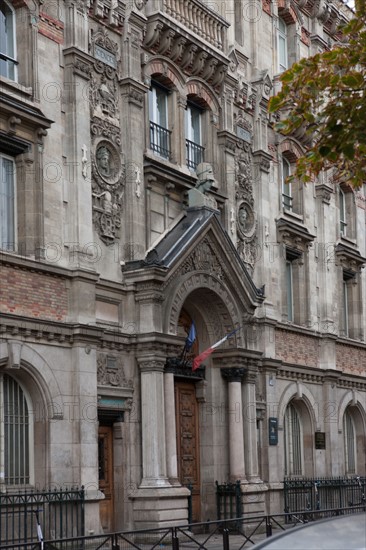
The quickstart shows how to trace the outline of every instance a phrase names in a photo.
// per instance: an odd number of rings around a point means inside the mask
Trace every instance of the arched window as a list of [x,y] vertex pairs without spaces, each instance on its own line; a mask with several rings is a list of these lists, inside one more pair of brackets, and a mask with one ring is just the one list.
[[15,14],[9,3],[4,0],[0,0],[0,75],[8,78],[12,80],[16,80],[16,64],[17,66],[16,55],[15,28]]
[[355,428],[354,421],[350,412],[346,410],[344,415],[343,422],[344,445],[345,455],[345,474],[356,474],[356,432]]
[[285,476],[303,475],[303,437],[300,417],[296,409],[291,402],[286,409],[284,423],[285,469]]
[[0,410],[0,484],[4,483],[7,485],[24,485],[31,483],[30,445],[32,430],[31,412],[28,401],[29,400],[19,383],[12,377],[4,373],[0,373],[0,401],[1,405]]

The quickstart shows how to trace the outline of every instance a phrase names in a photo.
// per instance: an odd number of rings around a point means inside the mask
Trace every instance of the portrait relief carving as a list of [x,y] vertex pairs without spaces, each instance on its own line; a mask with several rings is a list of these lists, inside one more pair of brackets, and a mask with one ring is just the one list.
[[121,222],[124,188],[124,166],[122,163],[120,154],[116,147],[109,141],[103,140],[96,145],[92,165],[93,185],[92,183],[93,211],[93,218],[94,224],[102,240],[107,244],[112,244],[118,236],[118,232],[121,226]]

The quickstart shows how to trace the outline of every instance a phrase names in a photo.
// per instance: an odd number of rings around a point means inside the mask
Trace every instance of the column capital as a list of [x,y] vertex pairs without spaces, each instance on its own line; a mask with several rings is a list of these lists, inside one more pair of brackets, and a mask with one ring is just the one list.
[[231,382],[239,382],[241,383],[243,379],[246,374],[246,369],[244,368],[230,367],[229,368],[225,367],[227,368],[222,368],[220,369],[222,377],[230,383]]
[[149,356],[145,357],[138,357],[137,359],[139,367],[141,372],[164,372],[165,363],[166,359],[162,357],[158,356]]

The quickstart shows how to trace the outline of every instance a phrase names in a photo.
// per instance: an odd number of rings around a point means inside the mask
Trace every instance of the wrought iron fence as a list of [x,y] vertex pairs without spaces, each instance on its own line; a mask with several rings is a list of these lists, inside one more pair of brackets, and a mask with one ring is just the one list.
[[84,504],[85,496],[83,487],[57,490],[46,490],[40,491],[32,490],[14,493],[0,493],[0,548],[26,548],[25,543],[34,544],[39,538],[41,533],[45,540],[84,536]]
[[357,476],[352,478],[343,477],[321,478],[287,479],[284,480],[284,508],[285,512],[295,512],[309,510],[320,510],[332,508],[345,508],[349,506],[366,505],[365,490],[366,478]]
[[239,480],[234,483],[227,483],[219,484],[216,480],[216,491],[217,513],[217,520],[226,520],[241,517],[242,515],[242,502],[240,484]]
[[[240,550],[245,547],[250,546],[277,533],[284,531],[294,526],[329,517],[355,513],[362,511],[363,506],[334,509],[294,514],[284,514],[244,517],[235,518],[228,520],[215,521],[162,528],[94,535],[81,537],[72,537],[59,540],[46,540],[42,542],[24,543],[13,545],[2,545],[0,550],[158,550],[180,550],[180,547],[201,550],[213,550],[221,547],[225,550]],[[232,525],[239,526],[239,530],[233,532]]]

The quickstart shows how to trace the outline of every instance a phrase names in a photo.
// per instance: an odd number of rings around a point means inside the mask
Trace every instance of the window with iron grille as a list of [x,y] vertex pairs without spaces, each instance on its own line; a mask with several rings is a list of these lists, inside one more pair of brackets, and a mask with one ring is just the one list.
[[286,409],[284,423],[285,468],[285,475],[288,476],[303,475],[303,443],[302,429],[300,417],[296,409],[291,402]]
[[350,412],[346,410],[344,415],[343,422],[344,443],[345,455],[345,474],[356,474],[356,446],[355,431],[354,422],[352,416]]
[[11,485],[23,485],[31,483],[30,468],[30,445],[32,437],[32,417],[28,403],[29,399],[18,382],[13,378],[6,374],[0,373],[0,401],[3,405],[0,409],[0,484]]
[[204,161],[204,148],[202,145],[202,134],[201,123],[203,110],[190,103],[189,102],[187,105],[185,121],[186,131],[186,162],[188,168],[195,171],[198,165],[199,164]]
[[168,128],[168,90],[157,84],[153,84],[149,92],[149,106],[150,128],[150,147],[155,153],[164,158],[169,159],[171,152],[170,135],[171,133]]

